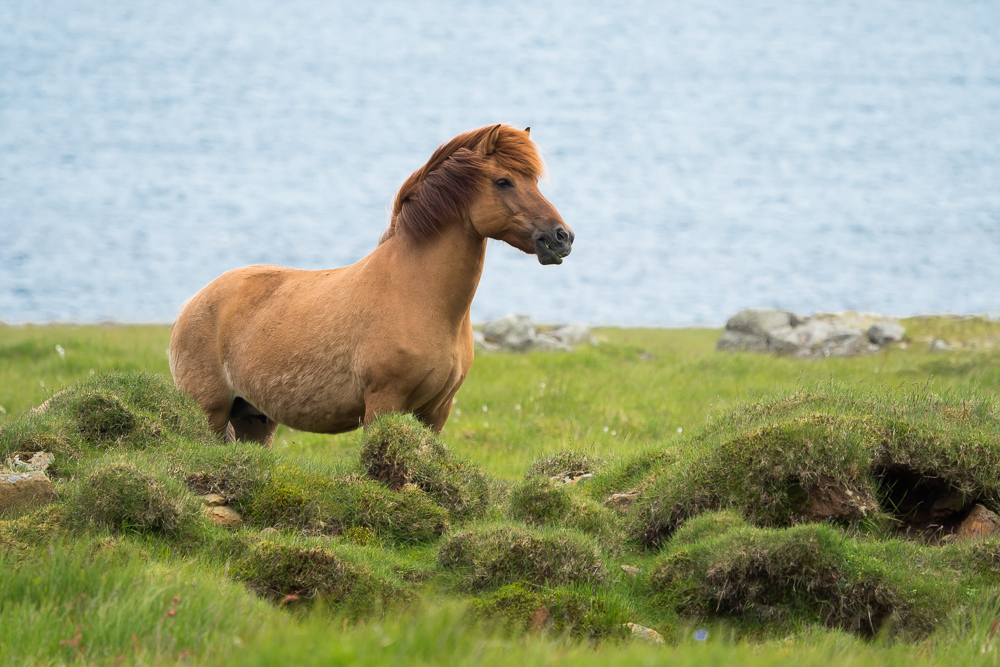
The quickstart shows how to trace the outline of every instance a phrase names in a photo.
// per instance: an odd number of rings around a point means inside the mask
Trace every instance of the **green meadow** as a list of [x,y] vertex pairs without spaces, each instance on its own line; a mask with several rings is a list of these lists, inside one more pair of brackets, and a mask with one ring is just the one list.
[[[718,329],[599,329],[598,344],[567,353],[479,354],[442,433],[435,436],[406,415],[386,415],[366,430],[332,436],[279,429],[271,448],[219,442],[209,431],[196,405],[172,389],[167,366],[168,326],[0,326],[0,461],[48,451],[56,502],[0,515],[0,662],[15,664],[243,665],[248,664],[604,664],[992,664],[1000,658],[1000,536],[962,536],[959,526],[977,504],[1000,513],[1000,323],[982,318],[927,317],[903,320],[908,340],[871,356],[820,360],[715,352]],[[216,526],[205,516],[200,495],[219,494],[243,519],[239,528]],[[663,644],[637,638],[629,624],[656,631]],[[931,351],[934,339],[948,340],[949,350]]]

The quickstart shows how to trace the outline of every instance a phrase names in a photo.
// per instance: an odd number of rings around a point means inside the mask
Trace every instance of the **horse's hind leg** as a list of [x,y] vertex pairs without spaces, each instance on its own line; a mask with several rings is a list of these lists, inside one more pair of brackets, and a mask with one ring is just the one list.
[[266,447],[270,446],[279,423],[262,413],[242,398],[238,397],[234,401],[230,412],[225,437],[230,441],[256,442]]

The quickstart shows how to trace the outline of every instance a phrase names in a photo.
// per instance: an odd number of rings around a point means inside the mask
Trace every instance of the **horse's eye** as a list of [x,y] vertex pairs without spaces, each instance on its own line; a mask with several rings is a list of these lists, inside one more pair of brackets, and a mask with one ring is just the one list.
[[502,189],[509,188],[513,187],[513,183],[509,179],[505,178],[499,178],[495,183],[497,187]]

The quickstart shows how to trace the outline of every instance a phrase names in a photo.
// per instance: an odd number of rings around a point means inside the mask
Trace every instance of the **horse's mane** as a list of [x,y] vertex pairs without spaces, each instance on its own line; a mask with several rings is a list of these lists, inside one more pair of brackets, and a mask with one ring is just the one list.
[[[441,224],[458,219],[473,201],[482,185],[482,172],[487,158],[493,159],[503,168],[537,179],[543,173],[543,164],[527,133],[506,125],[488,126],[461,134],[439,147],[424,166],[414,172],[402,185],[395,198],[389,227],[380,240],[380,244],[397,233],[418,239],[429,237]],[[486,147],[498,127],[499,131],[493,153],[486,154]]]

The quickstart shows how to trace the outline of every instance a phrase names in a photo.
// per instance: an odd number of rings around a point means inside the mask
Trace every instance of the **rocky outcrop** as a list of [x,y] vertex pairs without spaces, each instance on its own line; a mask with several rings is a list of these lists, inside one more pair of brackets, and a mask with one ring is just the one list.
[[873,353],[888,345],[901,342],[906,330],[893,319],[879,316],[849,313],[837,315],[818,314],[810,317],[804,317],[779,309],[748,309],[737,313],[729,321],[715,348],[722,351],[745,351],[793,356],[802,358],[847,357]]
[[56,499],[56,494],[52,484],[44,472],[40,470],[33,470],[24,472],[0,472],[0,513],[4,513],[10,510],[17,510],[30,508]]
[[0,514],[9,510],[27,509],[56,500],[55,489],[44,471],[53,462],[53,455],[46,452],[33,452],[29,453],[15,452],[0,468]]
[[572,351],[575,346],[586,344],[597,344],[588,327],[578,324],[565,325],[542,331],[538,331],[528,315],[513,314],[485,323],[481,330],[473,332],[476,348],[483,351]]

